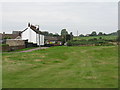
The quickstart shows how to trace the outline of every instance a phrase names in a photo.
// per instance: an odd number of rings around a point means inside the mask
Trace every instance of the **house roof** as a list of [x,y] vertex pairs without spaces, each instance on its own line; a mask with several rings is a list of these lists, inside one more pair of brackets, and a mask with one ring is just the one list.
[[2,39],[6,38],[15,39],[20,35],[16,34],[2,34]]
[[22,32],[20,31],[12,31],[12,34],[20,34]]
[[34,31],[39,34],[42,34],[42,32],[38,30],[40,29],[35,27],[36,26],[31,25],[30,28]]
[[[42,34],[42,32],[38,30],[40,29],[36,27],[36,26],[28,24],[28,27],[30,27],[30,29],[31,29],[37,33],[38,34]],[[26,28],[26,29],[21,32],[21,33],[27,30],[28,28]]]

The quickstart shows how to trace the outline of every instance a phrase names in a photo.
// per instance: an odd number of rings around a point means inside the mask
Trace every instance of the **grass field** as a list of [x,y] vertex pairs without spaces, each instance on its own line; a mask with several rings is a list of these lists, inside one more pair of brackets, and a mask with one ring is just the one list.
[[117,46],[104,46],[74,47],[69,47],[59,46],[57,47],[51,47],[47,49],[34,51],[33,52],[19,53],[3,53],[3,88],[69,88],[114,88],[118,87],[118,61],[117,56],[118,58],[117,51]]
[[98,38],[102,37],[102,39],[109,40],[114,40],[118,37],[116,36],[111,35],[109,36],[94,36],[82,37],[74,37],[73,41],[74,40],[80,40],[85,39],[86,40],[95,38],[100,39]]

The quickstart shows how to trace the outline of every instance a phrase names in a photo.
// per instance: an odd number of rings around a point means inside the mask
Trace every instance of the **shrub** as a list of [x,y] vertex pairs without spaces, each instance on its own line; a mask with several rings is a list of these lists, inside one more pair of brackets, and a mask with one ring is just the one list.
[[0,44],[0,46],[3,46],[1,47],[6,46],[10,46],[7,44]]
[[67,45],[69,46],[73,46],[86,45],[94,45],[98,46],[107,44],[108,42],[109,41],[101,40],[97,40],[93,39],[95,40],[90,40],[86,41],[85,39],[85,41],[81,40],[74,40],[68,41]]

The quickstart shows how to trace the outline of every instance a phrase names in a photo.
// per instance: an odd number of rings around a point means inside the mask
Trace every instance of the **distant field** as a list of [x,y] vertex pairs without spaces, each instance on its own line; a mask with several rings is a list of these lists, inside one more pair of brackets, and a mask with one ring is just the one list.
[[74,40],[80,40],[85,39],[86,40],[95,38],[100,39],[98,38],[102,37],[102,39],[109,40],[114,40],[118,37],[116,36],[111,36],[113,35],[109,36],[94,36],[82,37],[74,37]]
[[31,52],[21,53],[3,53],[3,88],[69,88],[117,88],[118,86],[118,63],[117,46],[104,46],[74,47],[69,47],[59,46],[57,47],[51,47],[47,49],[43,50],[39,50]]

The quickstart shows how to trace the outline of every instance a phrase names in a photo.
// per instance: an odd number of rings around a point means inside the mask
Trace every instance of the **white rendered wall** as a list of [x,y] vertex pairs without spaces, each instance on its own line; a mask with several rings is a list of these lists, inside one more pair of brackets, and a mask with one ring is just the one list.
[[37,34],[37,45],[39,45],[39,34]]
[[40,35],[40,45],[44,45],[44,35]]
[[38,43],[36,41],[36,32],[35,32],[29,28],[21,34],[22,38],[22,40],[27,40],[28,38],[28,42]]
[[31,36],[30,40],[31,42],[36,43],[37,43],[36,40],[36,32],[34,32],[34,31],[30,29],[30,38]]
[[22,40],[27,40],[28,39],[29,41],[29,30],[27,29],[26,31],[22,32],[21,36],[22,38]]
[[40,45],[44,45],[44,35],[40,35],[40,37],[38,33],[37,36],[37,45],[39,45],[39,39],[40,41]]
[[21,34],[22,38],[22,40],[27,40],[28,38],[28,42],[37,43],[38,46],[39,44],[39,39],[40,41],[40,45],[44,45],[44,35],[35,34],[37,33],[35,32],[29,28]]

